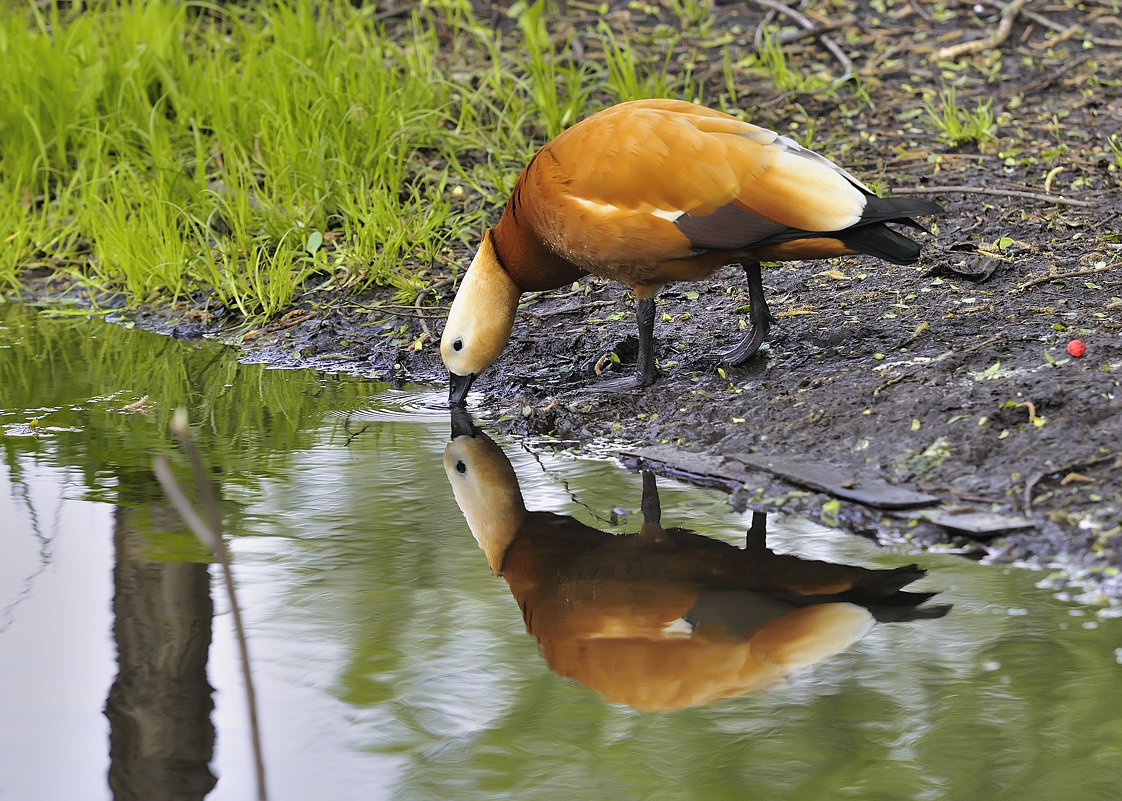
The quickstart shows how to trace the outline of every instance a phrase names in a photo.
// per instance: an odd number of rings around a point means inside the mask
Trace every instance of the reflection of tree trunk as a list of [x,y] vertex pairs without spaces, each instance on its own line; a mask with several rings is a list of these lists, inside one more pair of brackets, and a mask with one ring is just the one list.
[[159,799],[182,801],[202,799],[217,782],[208,765],[213,753],[214,729],[209,715],[214,705],[205,675],[213,613],[207,565],[199,563],[155,562],[144,557],[144,533],[155,530],[170,531],[183,530],[176,514],[168,508],[153,504],[135,508],[118,507],[115,514],[114,633],[118,651],[118,674],[109,693],[105,713],[111,724],[109,783],[116,801]]

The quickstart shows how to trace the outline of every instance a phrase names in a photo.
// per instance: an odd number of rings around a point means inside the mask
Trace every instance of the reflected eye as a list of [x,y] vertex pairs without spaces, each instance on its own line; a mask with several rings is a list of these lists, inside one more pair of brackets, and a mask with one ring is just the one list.
[[457,472],[462,473],[460,474],[466,473],[467,469],[465,463],[461,460],[456,462],[456,468]]
[[462,350],[463,346],[463,339],[455,339],[452,344],[453,350],[458,351]]

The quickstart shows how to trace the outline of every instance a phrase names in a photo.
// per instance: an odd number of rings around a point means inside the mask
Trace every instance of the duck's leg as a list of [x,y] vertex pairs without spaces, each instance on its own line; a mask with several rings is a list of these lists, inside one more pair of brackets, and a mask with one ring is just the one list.
[[636,307],[639,349],[637,357],[637,365],[639,386],[645,387],[654,383],[659,375],[655,354],[654,330],[655,314],[655,302],[653,298],[642,298],[637,300]]
[[767,530],[767,514],[759,511],[753,510],[752,515],[752,522],[746,533],[746,550],[753,551],[762,551],[767,549],[766,540]]
[[639,347],[637,359],[637,375],[630,377],[603,381],[596,385],[596,390],[613,391],[623,391],[646,387],[654,383],[659,375],[655,354],[654,334],[655,302],[653,297],[645,298],[637,298],[636,309]]
[[661,524],[661,510],[660,501],[654,474],[649,471],[642,471],[642,477],[643,487],[641,499],[641,509],[644,520],[640,533],[642,539],[657,541],[667,538]]
[[734,366],[743,364],[756,353],[767,337],[771,324],[777,321],[770,311],[764,295],[759,261],[749,261],[742,265],[746,275],[748,285],[750,306],[749,314],[750,326],[748,333],[742,341],[730,350],[720,354],[722,361]]

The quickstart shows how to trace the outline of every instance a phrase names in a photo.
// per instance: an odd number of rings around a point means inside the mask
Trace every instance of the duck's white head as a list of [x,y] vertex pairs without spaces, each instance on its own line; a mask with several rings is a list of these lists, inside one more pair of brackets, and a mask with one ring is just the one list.
[[449,372],[449,406],[463,405],[474,379],[497,359],[509,340],[521,291],[503,268],[494,250],[492,234],[489,229],[485,234],[478,250],[462,281],[451,308],[441,341],[441,357]]

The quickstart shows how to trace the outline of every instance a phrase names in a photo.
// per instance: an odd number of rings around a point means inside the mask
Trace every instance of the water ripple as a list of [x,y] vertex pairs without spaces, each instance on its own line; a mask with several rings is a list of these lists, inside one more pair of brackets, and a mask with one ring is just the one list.
[[447,391],[442,387],[424,388],[419,391],[417,387],[406,387],[402,389],[388,389],[382,393],[367,407],[357,409],[346,414],[353,422],[414,422],[429,423],[447,420],[449,413],[447,406]]

